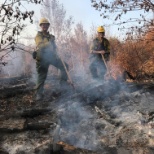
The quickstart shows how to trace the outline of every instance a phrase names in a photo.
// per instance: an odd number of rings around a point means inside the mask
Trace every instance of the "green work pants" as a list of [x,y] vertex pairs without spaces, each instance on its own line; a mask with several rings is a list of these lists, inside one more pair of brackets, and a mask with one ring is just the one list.
[[89,67],[91,74],[94,79],[100,79],[98,78],[103,79],[104,79],[104,77],[106,73],[107,70],[104,62],[100,56],[95,57],[93,58],[91,63]]
[[[44,89],[44,84],[47,76],[49,65],[52,65],[59,69],[60,69],[61,73],[61,81],[67,81],[68,78],[67,75],[66,71],[62,62],[58,56],[52,55],[46,54],[48,55],[44,55],[41,59],[41,60],[36,62],[36,68],[38,77],[37,75],[36,93],[38,94],[42,94]],[[65,63],[66,68],[68,69],[68,65]]]

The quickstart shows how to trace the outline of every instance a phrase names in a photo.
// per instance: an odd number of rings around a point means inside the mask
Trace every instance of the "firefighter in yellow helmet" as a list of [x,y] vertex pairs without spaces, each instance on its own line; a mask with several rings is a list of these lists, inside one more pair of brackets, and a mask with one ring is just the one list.
[[104,74],[105,76],[106,70],[107,70],[103,60],[102,59],[102,54],[104,57],[106,62],[107,61],[109,60],[110,50],[110,46],[109,42],[105,37],[105,30],[103,26],[99,26],[97,29],[97,34],[98,34],[96,38],[93,41],[91,47],[91,54],[90,58],[91,62],[90,67],[90,71],[92,75],[93,78],[96,79],[102,79],[100,78],[104,79]]
[[[47,76],[48,70],[50,64],[61,70],[61,83],[67,81],[67,75],[65,69],[61,60],[58,56],[57,54],[55,40],[55,36],[49,33],[48,30],[50,25],[49,21],[45,18],[41,18],[39,23],[41,30],[40,32],[39,30],[35,38],[35,41],[37,49],[36,54],[33,58],[36,59],[36,68],[38,76],[37,75],[36,93],[36,100],[39,100],[43,98],[44,84]],[[65,65],[68,67],[66,63]]]

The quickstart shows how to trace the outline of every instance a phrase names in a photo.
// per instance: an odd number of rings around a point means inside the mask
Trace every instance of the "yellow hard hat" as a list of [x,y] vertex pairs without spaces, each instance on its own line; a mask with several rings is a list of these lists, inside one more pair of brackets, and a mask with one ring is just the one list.
[[99,26],[97,29],[97,32],[105,32],[105,30],[103,26]]
[[40,25],[44,23],[46,23],[50,24],[48,20],[45,18],[41,18],[39,24]]

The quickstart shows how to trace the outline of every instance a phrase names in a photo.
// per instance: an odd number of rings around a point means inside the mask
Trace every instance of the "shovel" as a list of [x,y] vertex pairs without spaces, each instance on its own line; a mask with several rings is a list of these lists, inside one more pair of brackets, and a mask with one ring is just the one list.
[[62,58],[62,57],[59,56],[63,65],[65,70],[68,77],[69,82],[74,89],[75,89],[74,85],[71,78],[66,66]]
[[106,67],[107,71],[106,77],[107,76],[109,76],[110,79],[112,79],[112,77],[109,67],[108,67],[103,54],[101,54],[102,58],[103,61]]

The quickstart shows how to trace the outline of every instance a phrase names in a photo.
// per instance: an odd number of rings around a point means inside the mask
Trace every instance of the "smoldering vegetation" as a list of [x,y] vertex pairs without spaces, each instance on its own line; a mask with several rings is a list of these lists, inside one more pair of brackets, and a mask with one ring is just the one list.
[[[112,77],[106,75],[106,80],[99,79],[99,80],[92,79],[89,67],[91,61],[89,58],[91,40],[96,36],[96,27],[91,27],[91,33],[89,36],[81,23],[76,24],[73,29],[73,22],[72,18],[65,18],[66,13],[63,7],[56,1],[51,1],[50,5],[58,6],[57,9],[51,12],[57,11],[62,12],[59,18],[52,16],[59,13],[49,14],[50,23],[55,23],[50,30],[55,36],[58,49],[58,54],[69,66],[68,72],[73,82],[74,87],[68,84],[61,86],[59,82],[60,76],[60,72],[54,67],[50,66],[45,86],[45,97],[43,101],[34,101],[35,94],[34,89],[36,78],[35,62],[32,58],[31,54],[34,48],[25,47],[20,50],[15,48],[14,52],[7,54],[1,53],[3,58],[7,65],[0,65],[0,119],[0,153],[13,154],[49,154],[53,153],[76,154],[130,154],[150,154],[154,153],[153,149],[154,145],[154,109],[153,102],[154,98],[153,69],[153,45],[152,41],[146,41],[146,38],[142,40],[127,40],[123,42],[106,34],[111,44],[111,50],[110,61],[108,65]],[[42,11],[48,11],[49,7],[48,3]],[[151,37],[151,32],[145,37]],[[55,21],[57,18],[58,22]]]
[[[95,83],[85,90],[73,91],[71,86],[67,86],[67,92],[63,93],[51,94],[51,86],[46,89],[46,93],[50,94],[44,101],[39,102],[35,102],[32,97],[32,92],[28,92],[25,94],[16,95],[16,97],[5,98],[1,103],[1,107],[0,128],[1,142],[2,151],[13,154],[20,153],[57,153],[55,152],[64,153],[91,153],[95,154],[106,153],[111,153],[120,154],[124,152],[131,154],[132,153],[141,154],[145,153],[149,154],[153,153],[152,146],[153,148],[153,105],[154,93],[152,84],[119,83],[118,81],[114,82],[105,82],[102,84]],[[54,90],[54,83],[52,87]]]
[[[69,73],[74,84],[75,89],[70,85],[63,85],[63,88],[59,83],[59,71],[51,66],[48,75],[45,86],[45,93],[46,95],[43,101],[39,102],[34,101],[34,83],[36,79],[35,63],[30,54],[25,52],[21,58],[20,62],[25,62],[29,68],[27,73],[23,68],[18,77],[14,77],[13,68],[10,69],[10,75],[6,74],[5,66],[2,68],[5,75],[2,75],[1,82],[1,94],[0,133],[0,137],[1,153],[17,154],[22,153],[43,153],[71,153],[112,154],[120,154],[125,153],[132,154],[149,154],[153,153],[153,148],[154,144],[153,137],[153,101],[154,97],[152,76],[149,78],[142,73],[142,78],[135,78],[135,80],[129,80],[124,78],[120,60],[115,64],[116,58],[120,57],[118,49],[116,55],[113,54],[113,50],[111,48],[111,60],[109,64],[112,76],[112,80],[107,77],[106,80],[93,80],[89,71],[90,60],[89,59],[89,49],[86,48],[90,45],[89,43],[81,49],[77,47],[81,44],[73,45],[74,41],[72,44],[72,49],[63,51],[59,48],[58,52],[65,62],[66,60],[69,65]],[[20,61],[14,62],[14,66],[19,67],[23,66],[18,62]]]

